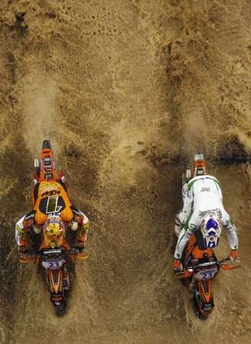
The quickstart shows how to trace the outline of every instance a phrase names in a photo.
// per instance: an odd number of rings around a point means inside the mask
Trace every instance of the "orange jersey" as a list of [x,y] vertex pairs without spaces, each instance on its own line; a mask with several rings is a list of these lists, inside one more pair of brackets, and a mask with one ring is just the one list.
[[33,209],[36,213],[35,214],[35,221],[38,225],[42,225],[46,221],[48,214],[56,213],[60,213],[63,221],[67,223],[71,221],[73,217],[73,213],[71,209],[71,203],[67,192],[61,183],[53,180],[47,181],[41,181],[38,185],[38,191],[36,201],[33,196]]

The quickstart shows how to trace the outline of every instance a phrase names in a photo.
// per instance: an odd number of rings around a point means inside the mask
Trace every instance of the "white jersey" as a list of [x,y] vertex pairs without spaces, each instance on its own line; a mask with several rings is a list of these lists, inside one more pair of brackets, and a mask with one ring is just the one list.
[[202,219],[208,212],[215,212],[222,222],[224,228],[225,228],[231,249],[238,249],[238,240],[236,228],[227,212],[224,208],[222,194],[219,182],[215,177],[208,175],[204,175],[202,176],[197,176],[191,179],[183,188],[183,197],[184,205],[182,210],[178,215],[180,221],[183,225],[183,228],[179,236],[175,251],[174,257],[177,259],[181,258],[183,250],[191,235],[195,230],[199,229]]
[[15,230],[15,240],[17,244],[17,245],[21,245],[20,241],[23,236],[25,236],[24,225],[23,227],[23,222],[25,218],[25,216],[24,216],[16,223]]

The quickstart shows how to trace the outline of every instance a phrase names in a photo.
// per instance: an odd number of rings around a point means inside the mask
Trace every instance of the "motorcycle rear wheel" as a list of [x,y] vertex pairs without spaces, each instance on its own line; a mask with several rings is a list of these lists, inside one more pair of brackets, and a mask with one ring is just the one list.
[[44,140],[43,139],[42,149],[51,149],[51,145],[50,140],[46,140],[48,139]]

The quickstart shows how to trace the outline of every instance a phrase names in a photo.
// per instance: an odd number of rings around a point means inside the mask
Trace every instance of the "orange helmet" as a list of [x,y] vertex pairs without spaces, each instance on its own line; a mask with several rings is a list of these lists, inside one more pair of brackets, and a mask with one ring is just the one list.
[[44,229],[45,241],[47,246],[53,248],[61,246],[62,243],[64,239],[65,233],[65,227],[59,215],[49,215],[44,225]]

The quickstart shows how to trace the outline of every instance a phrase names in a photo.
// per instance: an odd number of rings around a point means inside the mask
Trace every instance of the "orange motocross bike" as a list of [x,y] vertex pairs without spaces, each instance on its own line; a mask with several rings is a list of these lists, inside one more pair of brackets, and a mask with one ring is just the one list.
[[[189,291],[193,294],[193,303],[196,315],[202,320],[207,319],[214,309],[213,284],[213,280],[221,269],[226,270],[234,269],[241,266],[238,264],[233,264],[230,259],[227,258],[221,261],[218,261],[213,249],[214,248],[205,247],[201,231],[197,230],[190,238],[184,250],[182,260],[184,271],[175,273],[175,278],[182,279],[188,287]],[[193,169],[194,176],[206,173],[205,172],[205,162],[203,154],[194,154],[194,164]],[[187,172],[182,175],[182,185],[193,177],[190,168],[185,171]]]
[[20,255],[20,260],[25,259],[30,261],[34,261],[37,265],[39,271],[43,268],[45,279],[46,285],[50,293],[50,300],[54,308],[55,314],[60,317],[65,314],[67,305],[67,301],[70,295],[71,285],[70,272],[74,271],[74,267],[77,259],[85,259],[89,256],[84,253],[80,253],[76,248],[68,249],[62,246],[57,248],[43,248],[35,253],[23,254]]
[[54,160],[50,142],[49,140],[44,140],[43,143],[40,161],[37,159],[34,160],[34,188],[31,193],[33,208],[35,215],[36,228],[34,227],[34,233],[33,237],[40,237],[39,244],[35,244],[31,237],[31,242],[33,241],[32,249],[27,253],[20,255],[20,262],[25,263],[29,261],[34,261],[37,265],[38,271],[44,271],[46,284],[50,293],[50,299],[54,307],[56,315],[61,316],[65,314],[67,302],[71,290],[70,272],[75,270],[76,259],[83,260],[88,259],[88,254],[84,251],[80,253],[77,248],[71,248],[68,242],[66,224],[72,217],[71,203],[69,197],[62,173],[57,171]]
[[231,261],[229,259],[225,259],[219,262],[212,248],[204,248],[201,243],[200,232],[196,231],[191,237],[184,251],[184,255],[182,261],[184,267],[184,271],[175,273],[175,278],[183,279],[189,290],[193,296],[192,300],[195,312],[197,317],[202,320],[206,320],[212,312],[214,308],[213,285],[213,280],[219,272],[221,268],[225,270],[230,270],[238,267],[241,265],[231,265]]

